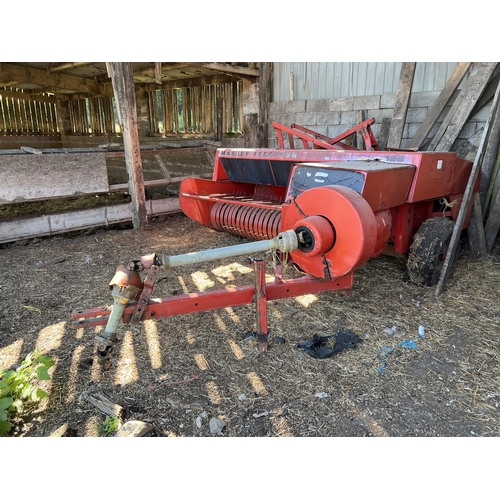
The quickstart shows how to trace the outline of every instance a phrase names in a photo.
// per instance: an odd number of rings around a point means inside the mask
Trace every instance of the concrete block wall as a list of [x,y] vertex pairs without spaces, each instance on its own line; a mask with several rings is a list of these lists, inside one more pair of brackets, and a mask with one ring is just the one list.
[[[381,122],[385,118],[392,118],[396,99],[396,94],[387,94],[383,95],[348,97],[333,99],[306,100],[270,103],[268,109],[269,124],[273,121],[289,126],[292,122],[330,137],[335,137],[357,124],[356,117],[358,111],[364,111],[366,118],[374,117],[376,121],[371,128],[376,138],[379,138]],[[401,143],[401,148],[409,147],[411,141],[427,114],[428,109],[434,104],[440,92],[429,92],[413,93],[411,96]],[[489,104],[470,118],[463,128],[452,149],[456,150],[483,128],[488,117],[489,109]],[[429,134],[429,139],[434,136],[457,95],[454,95]],[[278,148],[276,131],[269,126],[269,148]]]

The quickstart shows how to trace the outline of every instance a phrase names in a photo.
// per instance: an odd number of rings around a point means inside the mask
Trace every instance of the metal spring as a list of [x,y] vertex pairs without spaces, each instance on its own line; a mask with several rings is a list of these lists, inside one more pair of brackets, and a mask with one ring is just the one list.
[[275,237],[279,234],[279,230],[281,219],[281,211],[272,209],[257,208],[251,206],[216,202],[212,208],[210,214],[210,219],[213,229],[223,232],[226,232],[251,239],[260,240],[270,239]]

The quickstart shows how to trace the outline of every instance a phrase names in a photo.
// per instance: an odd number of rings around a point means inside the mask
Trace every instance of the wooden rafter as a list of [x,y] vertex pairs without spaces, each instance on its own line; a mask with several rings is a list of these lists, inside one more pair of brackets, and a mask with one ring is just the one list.
[[67,69],[75,68],[85,66],[89,64],[91,64],[87,62],[66,62],[62,63],[58,63],[49,65],[47,69],[48,72],[56,72],[61,71]]
[[196,78],[177,79],[172,81],[163,81],[161,85],[153,83],[136,83],[135,87],[138,90],[144,91],[165,90],[175,89],[200,86],[215,85],[234,82],[238,80],[238,78],[224,75],[215,75],[211,76]]
[[94,79],[83,78],[56,73],[47,74],[47,71],[38,69],[23,67],[8,63],[2,63],[2,67],[0,71],[0,86],[7,86],[8,82],[17,82],[38,85],[50,88],[55,90],[59,89],[73,91],[89,93],[96,95],[112,95],[112,91],[106,86],[97,84]]
[[[192,63],[162,63],[161,68],[162,72],[172,70],[181,69],[192,66]],[[149,76],[153,77],[155,74],[155,63],[151,63],[151,66],[137,70],[134,71],[134,77],[143,76]]]
[[260,73],[259,69],[247,67],[230,65],[230,64],[210,62],[208,63],[198,62],[190,64],[194,66],[199,66],[207,69],[211,69],[220,72],[224,74],[233,75],[238,75],[241,77],[250,77],[252,80],[259,77]]

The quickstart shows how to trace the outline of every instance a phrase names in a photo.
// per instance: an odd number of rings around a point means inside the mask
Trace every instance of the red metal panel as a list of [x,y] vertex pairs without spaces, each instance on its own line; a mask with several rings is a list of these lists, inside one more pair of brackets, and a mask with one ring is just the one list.
[[393,229],[391,234],[394,244],[394,248],[396,252],[402,254],[408,252],[410,246],[413,233],[414,219],[414,206],[411,204],[405,204],[396,208],[393,213]]
[[[453,194],[461,194],[465,191],[472,167],[472,162],[457,157],[455,153],[443,152],[427,152],[423,153],[415,153],[414,163],[417,168],[416,177],[409,194],[408,201],[414,203],[420,201],[434,199]],[[479,190],[479,183],[477,183],[474,190],[475,191]]]

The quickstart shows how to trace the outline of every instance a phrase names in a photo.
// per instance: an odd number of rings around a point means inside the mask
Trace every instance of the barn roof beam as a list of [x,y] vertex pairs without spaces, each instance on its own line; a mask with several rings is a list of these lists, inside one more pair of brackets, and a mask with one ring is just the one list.
[[63,70],[75,68],[85,66],[91,63],[87,62],[64,62],[62,63],[53,64],[49,65],[47,69],[48,73],[61,71]]
[[113,95],[109,86],[100,85],[93,79],[84,78],[55,73],[48,75],[46,71],[37,69],[18,66],[3,62],[0,71],[0,86],[7,86],[7,82],[17,81],[15,82],[37,85],[50,88],[54,93],[58,89],[81,92],[90,93],[96,95]]
[[[161,67],[162,71],[166,71],[178,69],[182,69],[193,65],[190,63],[162,63]],[[142,69],[134,71],[134,76],[150,76],[154,75],[155,67],[155,63],[150,63],[153,65],[150,67],[142,68]]]
[[152,83],[136,83],[135,86],[136,90],[144,91],[165,90],[177,89],[189,87],[194,87],[220,84],[238,81],[239,79],[233,76],[221,75],[214,75],[212,76],[208,76],[197,78],[178,79],[170,81],[164,81],[160,84]]
[[224,63],[208,62],[198,62],[196,63],[192,63],[193,66],[198,66],[220,72],[232,76],[237,75],[243,78],[247,78],[253,80],[259,77],[260,73],[259,69],[248,67],[233,65]]

